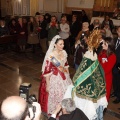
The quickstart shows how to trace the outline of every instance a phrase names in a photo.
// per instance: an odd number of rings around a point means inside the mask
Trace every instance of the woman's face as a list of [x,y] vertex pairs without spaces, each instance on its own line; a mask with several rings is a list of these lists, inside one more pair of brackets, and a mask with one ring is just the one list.
[[35,18],[36,22],[40,21],[39,20],[39,17],[37,15]]
[[18,21],[20,23],[22,23],[22,18],[19,18]]
[[55,48],[60,51],[63,50],[64,46],[64,41],[63,40],[59,40],[55,45]]
[[107,50],[108,48],[108,43],[103,40],[103,42],[102,46],[104,50]]
[[86,26],[84,25],[82,25],[82,29],[86,29]]
[[33,22],[34,21],[32,16],[31,18],[30,16],[30,22]]
[[56,18],[54,17],[52,17],[51,20],[51,22],[56,22]]
[[83,23],[82,26],[83,31],[84,30],[88,29],[88,26],[87,25]]
[[109,20],[109,16],[106,16],[105,19],[107,22]]
[[61,19],[61,23],[65,24],[66,22],[66,17],[64,17]]
[[39,20],[42,22],[44,20],[44,16],[40,15]]
[[16,23],[15,20],[12,20],[12,24],[14,25]]

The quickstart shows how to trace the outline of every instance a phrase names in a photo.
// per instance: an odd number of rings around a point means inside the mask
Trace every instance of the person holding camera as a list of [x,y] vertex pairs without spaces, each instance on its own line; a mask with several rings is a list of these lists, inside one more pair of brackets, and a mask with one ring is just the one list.
[[76,38],[76,42],[85,36],[82,35],[90,36],[88,35],[90,34],[89,27],[89,23],[88,22],[84,22],[83,24],[82,22],[82,29],[78,34]]
[[1,105],[1,111],[0,120],[34,120],[32,119],[37,120],[41,119],[40,118],[41,112],[41,108],[39,103],[35,102],[34,102],[30,105],[26,102],[27,101],[19,96],[11,96],[9,97],[8,97],[4,100],[3,101]]
[[89,28],[89,23],[88,22],[84,22],[82,25],[82,31],[80,31],[76,38],[76,41],[74,49],[75,53],[74,51],[74,63],[76,71],[79,65],[82,60],[84,54],[87,50],[87,43],[86,45],[87,38],[90,33]]

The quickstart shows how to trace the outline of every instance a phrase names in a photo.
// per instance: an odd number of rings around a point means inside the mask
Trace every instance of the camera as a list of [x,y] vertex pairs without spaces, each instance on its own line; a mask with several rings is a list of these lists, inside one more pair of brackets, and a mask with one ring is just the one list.
[[85,41],[86,41],[85,38],[86,37],[87,37],[86,33],[84,32],[82,32],[80,39],[81,45],[85,47],[86,49],[87,47],[87,45]]
[[84,32],[82,32],[80,39],[81,44],[84,45],[85,43],[85,38],[84,37],[86,36]]
[[32,104],[33,102],[37,102],[36,96],[34,94],[30,95],[29,94],[29,89],[31,88],[31,84],[29,83],[22,83],[19,88],[19,96],[26,100],[27,103],[28,101],[28,104]]
[[[33,118],[34,120],[36,109],[36,107],[32,105],[33,102],[37,102],[36,96],[33,94],[29,95],[29,89],[31,88],[31,84],[29,83],[24,83],[20,85],[19,90],[19,96],[26,100],[26,101],[28,104],[29,109],[31,107],[34,115]],[[30,112],[28,115],[30,116]]]
[[83,40],[85,36],[85,33],[83,31],[80,38],[80,40]]

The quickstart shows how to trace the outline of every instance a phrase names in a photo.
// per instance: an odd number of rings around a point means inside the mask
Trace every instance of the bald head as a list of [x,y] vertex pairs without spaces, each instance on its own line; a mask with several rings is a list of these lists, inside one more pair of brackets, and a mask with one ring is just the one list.
[[14,120],[17,118],[19,118],[19,120],[21,120],[23,117],[25,113],[27,106],[27,105],[26,101],[22,98],[18,96],[12,96],[7,98],[3,101],[3,102],[1,106],[1,110],[2,116],[3,116],[9,120],[9,119]]

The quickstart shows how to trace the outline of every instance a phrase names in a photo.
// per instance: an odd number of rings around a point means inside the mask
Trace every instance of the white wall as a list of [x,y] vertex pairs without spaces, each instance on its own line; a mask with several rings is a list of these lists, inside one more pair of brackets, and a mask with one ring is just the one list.
[[64,11],[64,6],[63,8],[64,4],[64,0],[39,0],[39,11],[40,13],[49,12],[58,12],[59,13],[64,12],[63,9]]
[[59,11],[58,10],[58,3],[57,5],[58,0],[44,0],[44,11],[55,12]]
[[14,3],[13,8],[13,14],[16,15],[30,15],[30,1],[28,0],[22,0],[19,2],[18,0],[14,0],[14,1],[13,5]]
[[[39,0],[39,12],[43,13],[46,12],[60,12],[64,13],[64,0]],[[67,0],[67,5],[66,3],[67,7],[85,8],[93,8],[94,2],[94,0]]]
[[68,0],[67,3],[67,7],[71,7],[84,8],[93,8],[94,2],[94,0]]
[[44,13],[44,0],[39,0],[39,11],[40,13]]
[[[39,12],[43,13],[46,12],[63,12],[64,14],[64,0],[39,0]],[[94,2],[94,0],[67,0],[67,7],[71,7],[82,8],[93,8]]]

